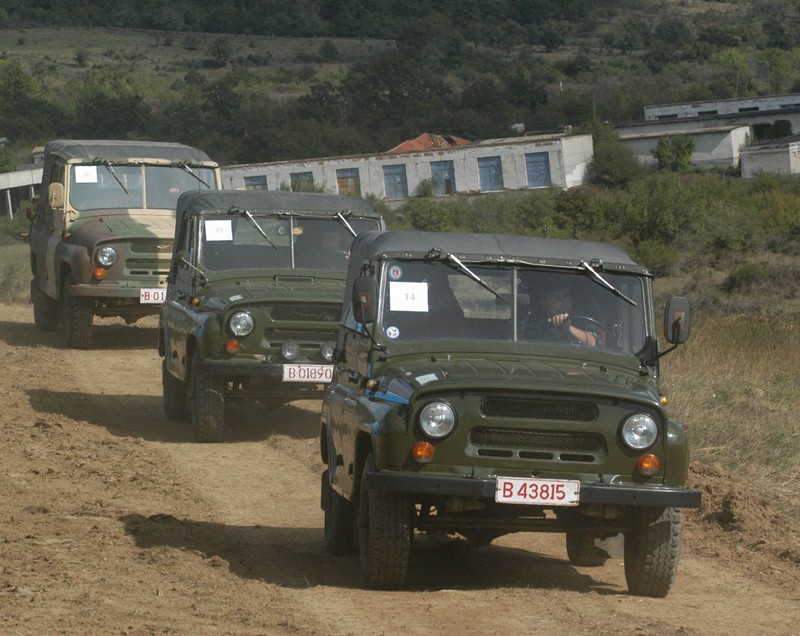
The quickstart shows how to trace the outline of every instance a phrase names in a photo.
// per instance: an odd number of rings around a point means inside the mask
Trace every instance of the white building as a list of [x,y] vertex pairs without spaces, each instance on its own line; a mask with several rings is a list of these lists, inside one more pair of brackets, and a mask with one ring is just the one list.
[[381,200],[400,202],[419,193],[429,185],[436,196],[462,193],[479,193],[550,187],[570,188],[584,183],[593,153],[592,135],[570,135],[563,133],[497,139],[471,143],[461,138],[424,134],[385,153],[228,166],[221,168],[224,189],[307,189],[310,185],[328,192],[359,196],[373,196]]
[[704,128],[692,128],[667,130],[658,124],[648,132],[646,127],[639,125],[615,128],[621,144],[630,149],[642,165],[655,166],[657,161],[653,154],[660,139],[675,136],[684,136],[690,139],[694,145],[690,167],[694,169],[724,169],[735,168],[739,165],[740,153],[750,139],[750,126],[723,126]]
[[743,179],[749,179],[765,173],[791,176],[800,174],[800,136],[796,136],[753,145],[742,150],[741,157],[741,175]]
[[750,115],[754,113],[765,112],[800,110],[800,94],[787,94],[742,98],[735,98],[720,100],[709,100],[692,102],[651,105],[644,107],[645,121],[692,118],[722,115],[735,115],[739,114]]

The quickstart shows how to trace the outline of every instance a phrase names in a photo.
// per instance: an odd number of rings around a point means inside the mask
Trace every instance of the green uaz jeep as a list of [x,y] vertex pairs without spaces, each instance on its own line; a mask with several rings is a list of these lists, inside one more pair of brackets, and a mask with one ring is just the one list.
[[[523,531],[564,533],[569,561],[576,566],[598,566],[609,556],[597,543],[620,534],[624,535],[624,565],[630,593],[649,596],[666,596],[676,576],[681,536],[681,508],[700,506],[700,491],[687,489],[688,449],[684,429],[667,415],[659,388],[659,356],[650,274],[616,247],[600,243],[480,234],[405,232],[375,232],[358,237],[353,245],[332,381],[326,389],[321,417],[322,493],[326,549],[336,555],[358,550],[368,586],[393,589],[404,585],[413,537],[418,533],[456,534],[481,545],[507,533]],[[676,345],[685,341],[691,324],[688,300],[672,298],[666,308],[666,340]]]
[[30,227],[31,295],[36,329],[50,332],[62,324],[67,347],[86,348],[91,344],[93,317],[121,317],[130,324],[145,316],[158,314],[165,294],[167,273],[172,252],[176,202],[181,192],[200,189],[218,190],[220,186],[219,167],[203,151],[176,143],[114,140],[53,140],[45,146],[41,194]]
[[199,191],[183,194],[178,201],[174,252],[170,269],[166,299],[161,309],[158,348],[163,360],[163,407],[169,420],[191,419],[197,441],[214,442],[224,438],[227,404],[234,399],[256,399],[270,408],[302,397],[319,397],[332,374],[331,361],[337,334],[350,247],[355,235],[384,228],[382,219],[365,200],[324,194],[254,191],[221,191],[212,193]]

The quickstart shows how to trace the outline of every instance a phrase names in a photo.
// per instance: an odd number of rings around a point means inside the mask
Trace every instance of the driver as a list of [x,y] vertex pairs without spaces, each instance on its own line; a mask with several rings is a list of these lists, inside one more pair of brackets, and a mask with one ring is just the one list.
[[529,328],[529,335],[537,340],[556,341],[563,341],[592,347],[598,345],[598,334],[589,328],[581,328],[571,323],[570,316],[573,310],[573,303],[572,292],[565,281],[549,281],[539,289],[539,300],[542,312],[538,314],[538,320],[534,319]]

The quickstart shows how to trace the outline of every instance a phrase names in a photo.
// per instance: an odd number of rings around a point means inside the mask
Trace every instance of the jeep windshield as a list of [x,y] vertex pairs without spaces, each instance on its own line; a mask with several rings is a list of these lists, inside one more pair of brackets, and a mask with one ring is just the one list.
[[70,165],[70,204],[75,210],[84,211],[107,209],[175,209],[179,195],[187,190],[216,189],[215,171],[209,168],[179,165],[134,165],[103,163],[88,165]]
[[636,353],[643,348],[648,333],[644,281],[640,276],[603,271],[602,276],[614,289],[601,285],[589,271],[579,268],[546,269],[533,266],[485,265],[465,264],[443,261],[391,261],[386,263],[379,322],[379,337],[400,343],[424,340],[495,340],[511,342],[534,342],[556,346],[598,347],[627,354]]
[[379,220],[348,217],[344,214],[329,216],[312,216],[273,212],[267,213],[233,208],[227,214],[203,215],[200,236],[200,263],[206,271],[262,269],[284,269],[325,270],[346,273],[353,235],[380,229]]

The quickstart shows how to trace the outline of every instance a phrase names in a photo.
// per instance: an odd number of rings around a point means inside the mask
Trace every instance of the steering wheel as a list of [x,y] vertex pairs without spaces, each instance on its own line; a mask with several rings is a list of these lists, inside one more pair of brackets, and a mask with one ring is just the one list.
[[603,325],[597,320],[588,316],[580,315],[570,315],[569,317],[570,323],[580,329],[592,332],[596,334],[596,346],[605,346],[607,339],[607,331]]

